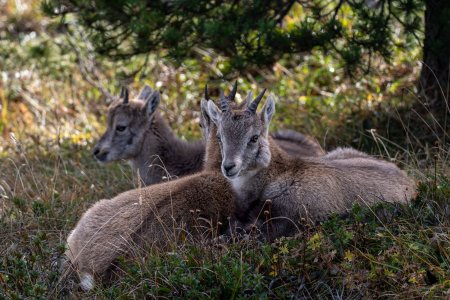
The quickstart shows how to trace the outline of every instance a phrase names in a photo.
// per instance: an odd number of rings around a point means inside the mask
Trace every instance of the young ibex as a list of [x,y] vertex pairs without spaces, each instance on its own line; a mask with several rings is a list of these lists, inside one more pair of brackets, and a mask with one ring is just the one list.
[[[295,233],[296,226],[302,218],[313,222],[321,220],[333,213],[344,213],[355,203],[370,204],[381,201],[407,203],[413,196],[415,192],[414,182],[394,164],[373,158],[353,149],[339,149],[334,153],[315,158],[294,158],[286,155],[273,141],[268,134],[269,125],[275,110],[274,98],[270,96],[260,115],[255,111],[263,96],[264,91],[253,100],[244,111],[230,108],[226,100],[221,98],[221,111],[212,101],[208,102],[209,115],[217,126],[217,138],[220,142],[222,157],[221,169],[224,176],[229,180],[236,194],[236,216],[239,226],[249,229],[249,225],[254,224],[260,228],[264,220],[258,220],[258,215],[264,211],[272,217],[267,235],[270,239]],[[265,204],[271,207],[266,211]]]
[[163,247],[181,236],[199,236],[209,232],[213,229],[219,231],[222,224],[228,225],[227,217],[233,214],[234,206],[232,189],[228,182],[220,173],[220,165],[221,161],[220,150],[215,137],[217,132],[207,113],[207,101],[202,99],[202,123],[207,126],[209,134],[205,157],[204,171],[175,180],[125,192],[109,200],[102,200],[93,205],[83,216],[69,236],[67,240],[68,249],[66,254],[79,276],[82,289],[89,290],[94,286],[94,278],[102,279],[119,255],[129,253],[135,244],[143,247],[149,243]]
[[[108,128],[95,147],[93,153],[100,162],[108,162],[120,160],[129,160],[145,185],[160,183],[164,177],[179,177],[198,172],[202,169],[202,165],[205,149],[205,145],[203,141],[189,143],[177,138],[157,110],[160,99],[159,93],[152,90],[149,86],[145,86],[136,100],[129,100],[128,91],[123,90],[120,100],[113,103],[108,112]],[[274,134],[276,142],[289,153],[296,156],[323,156],[324,152],[318,143],[297,132],[282,130]],[[231,93],[227,98],[230,102],[235,100],[237,85],[235,84]]]
[[145,185],[159,183],[166,177],[172,176],[176,177],[194,173],[201,170],[204,156],[204,144],[200,141],[189,143],[177,138],[157,110],[160,99],[159,91],[153,91],[149,86],[145,86],[137,100],[129,100],[128,90],[124,90],[121,101],[114,102],[108,112],[108,128],[95,147],[93,153],[100,162],[108,162],[120,160],[128,160],[139,175]]

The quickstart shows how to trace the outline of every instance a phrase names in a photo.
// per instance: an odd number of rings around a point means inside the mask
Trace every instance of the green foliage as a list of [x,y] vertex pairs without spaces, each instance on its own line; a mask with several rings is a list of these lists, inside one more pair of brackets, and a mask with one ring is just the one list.
[[[221,71],[229,72],[234,70],[251,72],[264,68],[270,67],[281,58],[292,54],[308,52],[316,48],[333,52],[344,60],[348,70],[353,71],[357,67],[370,68],[373,57],[377,55],[390,60],[394,48],[408,48],[418,42],[417,38],[422,27],[421,16],[423,9],[423,2],[419,0],[379,1],[346,0],[332,1],[317,0],[304,2],[283,0],[279,1],[262,0],[225,2],[176,0],[172,1],[137,1],[131,0],[117,1],[113,4],[109,1],[96,1],[74,0],[58,1],[48,0],[43,2],[42,7],[47,14],[53,16],[65,16],[69,14],[75,14],[79,21],[86,27],[98,53],[119,59],[139,54],[164,51],[166,56],[180,63],[187,58],[196,57],[196,48],[209,49],[226,58],[230,67]],[[400,33],[406,40],[398,39]]]

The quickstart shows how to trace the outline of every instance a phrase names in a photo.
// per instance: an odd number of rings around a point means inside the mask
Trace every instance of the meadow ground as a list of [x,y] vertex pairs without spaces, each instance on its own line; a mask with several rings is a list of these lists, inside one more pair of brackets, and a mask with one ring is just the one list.
[[[230,244],[221,242],[177,243],[170,251],[150,250],[145,257],[122,259],[119,264],[124,276],[109,285],[99,286],[86,295],[71,281],[59,281],[60,275],[55,263],[64,251],[66,237],[82,214],[97,200],[114,196],[137,185],[129,167],[124,162],[101,166],[92,158],[91,149],[104,128],[107,105],[99,91],[88,84],[80,74],[75,53],[66,39],[43,16],[25,9],[17,19],[11,20],[18,12],[2,14],[2,24],[11,24],[0,44],[1,54],[0,105],[0,299],[45,298],[187,298],[324,298],[341,299],[380,298],[450,298],[450,216],[449,123],[435,121],[432,115],[415,113],[414,81],[420,68],[417,50],[404,54],[398,53],[390,64],[380,63],[373,73],[347,80],[336,61],[319,53],[276,65],[270,74],[262,73],[240,79],[240,94],[258,89],[261,82],[279,97],[274,128],[290,128],[313,135],[328,150],[338,146],[349,145],[394,162],[404,169],[418,182],[418,198],[409,206],[380,205],[373,207],[354,207],[347,217],[333,216],[322,224],[307,227],[295,237],[282,239],[270,245],[251,239]],[[146,67],[134,76],[130,86],[138,90],[144,83],[163,89],[162,112],[176,133],[189,140],[199,138],[198,113],[203,86],[207,81],[215,94],[218,87],[228,88],[230,84],[216,79],[220,74],[221,58],[200,57],[177,68],[171,67],[156,55],[118,64],[99,61],[100,81],[106,88],[117,92],[119,87],[115,80],[146,61]]]

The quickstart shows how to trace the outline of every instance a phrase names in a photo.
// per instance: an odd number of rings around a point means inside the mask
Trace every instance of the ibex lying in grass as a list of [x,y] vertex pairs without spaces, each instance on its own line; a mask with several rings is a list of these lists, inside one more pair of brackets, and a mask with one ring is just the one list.
[[82,288],[89,291],[94,285],[94,277],[102,278],[112,266],[113,262],[119,255],[130,252],[135,244],[142,246],[148,243],[164,247],[184,235],[198,236],[215,229],[219,230],[221,224],[228,225],[227,217],[232,215],[234,211],[232,189],[228,182],[220,173],[220,165],[221,161],[220,150],[215,137],[217,132],[207,114],[206,101],[202,99],[202,107],[203,123],[208,126],[207,130],[210,136],[207,144],[204,171],[175,180],[125,192],[110,200],[102,200],[93,205],[83,216],[67,239],[68,248],[66,255],[79,274]]
[[[93,154],[100,162],[109,162],[123,159],[130,161],[133,167],[138,173],[144,184],[148,185],[160,182],[166,177],[178,177],[199,172],[202,168],[205,146],[202,141],[189,143],[177,138],[157,110],[160,99],[159,93],[152,90],[149,86],[145,86],[137,100],[129,100],[128,91],[124,89],[121,97],[121,101],[117,101],[110,107],[108,115],[108,126],[106,131],[94,148]],[[316,156],[325,154],[320,145],[301,134],[293,131],[286,131],[282,130],[275,134],[275,139],[289,154],[304,156]],[[237,86],[236,84],[228,97],[229,101],[234,101]]]
[[294,158],[289,156],[276,145],[268,134],[269,125],[275,110],[274,98],[270,96],[261,113],[256,113],[257,107],[265,91],[253,100],[245,110],[235,110],[229,107],[228,103],[222,96],[221,103],[221,111],[212,101],[208,102],[209,115],[218,128],[217,138],[220,142],[222,154],[222,172],[232,185],[237,197],[236,208],[238,224],[246,229],[254,222],[260,229],[264,220],[257,218],[265,209],[265,203],[271,206],[271,210],[265,212],[272,217],[271,228],[268,232],[268,239],[295,233],[296,225],[301,218],[315,222],[323,219],[332,213],[344,213],[355,203],[371,204],[381,201],[407,203],[413,196],[415,192],[414,182],[394,164],[373,158],[354,149],[339,149],[323,157],[311,158]]

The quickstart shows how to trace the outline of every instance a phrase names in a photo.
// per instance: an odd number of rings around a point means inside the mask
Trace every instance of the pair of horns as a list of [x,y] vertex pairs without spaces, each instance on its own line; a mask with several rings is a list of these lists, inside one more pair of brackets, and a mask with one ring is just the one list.
[[[237,90],[237,82],[236,80],[234,84],[232,90],[228,96],[225,96],[222,90],[220,92],[220,100],[221,112],[225,112],[229,110],[229,102],[235,100],[235,98]],[[264,89],[248,106],[246,111],[250,113],[255,114],[258,106],[266,91],[266,89]],[[209,97],[207,85],[205,85],[205,99],[209,101]]]
[[127,87],[122,87],[121,89],[120,98],[123,99],[123,103],[126,104],[129,102],[129,91]]
[[[234,97],[236,93],[236,89],[234,88],[238,87],[235,85],[229,97],[225,97],[222,91],[220,95],[220,100],[221,108],[222,112],[225,112],[229,110],[229,100],[234,101]],[[258,106],[266,91],[266,89],[263,89],[263,90],[253,101],[249,102],[249,104],[246,111],[252,114],[255,114]],[[231,100],[230,97],[232,94],[233,98]],[[251,93],[249,94],[250,98],[249,101],[251,98]]]

